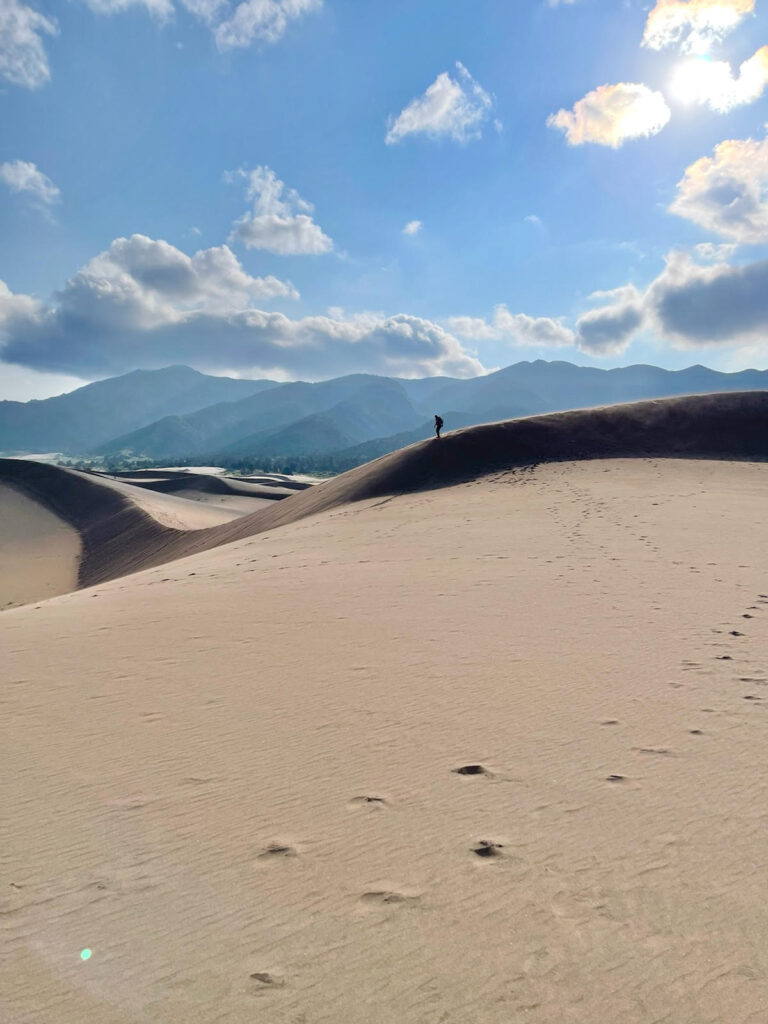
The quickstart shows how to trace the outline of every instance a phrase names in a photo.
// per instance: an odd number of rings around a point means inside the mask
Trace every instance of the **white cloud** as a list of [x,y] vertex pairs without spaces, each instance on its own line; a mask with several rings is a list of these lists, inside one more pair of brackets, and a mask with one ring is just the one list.
[[574,344],[574,335],[572,330],[564,325],[560,320],[546,317],[532,317],[524,313],[512,314],[504,304],[496,305],[492,320],[469,317],[448,317],[445,322],[448,327],[459,336],[475,341],[490,340],[501,341],[515,347],[566,347]]
[[413,236],[417,234],[422,230],[423,226],[422,222],[419,220],[412,220],[407,223],[403,229],[402,233],[409,236]]
[[577,321],[578,346],[580,350],[594,356],[605,356],[619,354],[627,349],[634,335],[644,326],[645,316],[643,305],[643,295],[631,284],[606,292],[596,292],[590,297],[594,300],[604,301],[605,305],[584,314]]
[[646,21],[642,45],[658,50],[678,43],[683,52],[704,53],[715,43],[721,40],[728,34],[748,15],[754,11],[755,0],[657,0]]
[[562,109],[548,118],[547,125],[563,130],[570,145],[579,145],[590,142],[618,149],[626,140],[658,134],[670,119],[671,113],[661,93],[652,90],[643,84],[635,83],[620,83],[613,85],[602,85],[576,102],[571,111]]
[[15,324],[36,318],[42,307],[40,302],[31,296],[12,293],[6,284],[0,279],[0,340],[5,330],[12,329]]
[[260,166],[251,171],[242,170],[225,173],[225,180],[231,183],[239,179],[247,181],[247,198],[253,201],[253,211],[246,212],[233,226],[230,241],[239,240],[248,248],[264,249],[280,255],[311,254],[327,253],[333,249],[333,242],[314,221],[311,215],[313,208],[311,204],[302,199],[295,190],[287,188],[270,167]]
[[12,193],[28,195],[34,203],[44,208],[49,207],[60,199],[60,189],[31,162],[16,160],[0,164],[0,180],[9,188]]
[[162,20],[172,17],[174,9],[172,0],[85,0],[86,4],[97,14],[111,14],[120,13],[132,7],[144,7],[154,16]]
[[386,140],[387,144],[397,143],[408,135],[422,134],[430,138],[449,138],[461,143],[480,137],[483,123],[488,119],[493,105],[491,97],[473,78],[461,63],[457,62],[457,77],[453,78],[446,72],[440,73],[423,95],[411,101],[396,118],[390,118]]
[[[245,0],[234,4],[227,0],[179,0],[180,5],[209,27],[220,50],[246,48],[256,41],[269,44],[277,42],[284,34],[291,22],[298,20],[305,14],[321,8],[324,0]],[[100,14],[116,14],[133,7],[143,7],[161,22],[170,19],[175,11],[174,0],[83,0],[93,11]]]
[[741,266],[733,266],[721,263],[702,267],[686,253],[671,253],[663,271],[646,292],[645,305],[657,331],[677,347],[722,346],[757,344],[766,352],[768,337],[768,259]]
[[696,244],[692,250],[695,259],[702,263],[715,262],[719,263],[728,262],[733,256],[738,248],[738,244],[728,243],[717,244],[710,242]]
[[30,89],[39,88],[50,79],[50,70],[42,36],[46,34],[52,35],[57,32],[56,22],[17,0],[0,0],[0,75],[13,84]]
[[368,313],[350,316],[312,316],[296,319],[255,308],[253,298],[296,293],[275,278],[250,278],[226,246],[203,250],[190,257],[167,243],[138,235],[114,241],[108,250],[91,259],[46,305],[27,295],[15,295],[0,281],[0,359],[40,371],[64,373],[86,378],[119,373],[140,366],[151,368],[181,361],[203,369],[323,377],[357,370],[409,376],[443,375],[472,376],[483,371],[481,363],[444,327],[415,316]]
[[239,308],[253,298],[299,298],[292,285],[273,277],[257,278],[247,274],[233,253],[226,245],[200,250],[191,257],[167,242],[136,234],[130,237],[115,239],[109,249],[90,260],[67,284],[60,297],[62,309],[74,305],[79,311],[92,307],[91,319],[103,319],[108,323],[122,322],[147,327],[176,320],[191,310],[215,312]]
[[290,23],[300,18],[305,14],[318,9],[322,6],[322,0],[244,0],[237,5],[232,13],[217,25],[214,32],[217,45],[222,50],[247,47],[255,40],[268,43],[274,43],[282,37]]
[[684,176],[677,186],[677,195],[669,209],[674,213],[736,242],[760,244],[768,242],[768,136],[761,141],[752,139],[723,141],[715,147],[713,157],[703,157],[687,168]]
[[738,75],[734,76],[730,64],[726,61],[713,61],[707,57],[693,57],[686,60],[677,68],[670,85],[670,92],[684,103],[694,102],[708,105],[714,112],[725,113],[737,106],[754,102],[762,96],[768,84],[768,46],[763,46],[750,58],[741,64]]
[[[634,335],[647,327],[658,338],[679,349],[753,347],[753,352],[765,358],[768,353],[768,259],[736,267],[724,262],[702,264],[695,257],[701,254],[695,249],[693,253],[673,252],[668,255],[664,269],[643,293],[630,284],[592,298],[607,300],[606,305],[583,315],[577,323],[579,349],[593,355],[609,355],[625,351]],[[703,253],[708,260],[717,255],[714,249]]]

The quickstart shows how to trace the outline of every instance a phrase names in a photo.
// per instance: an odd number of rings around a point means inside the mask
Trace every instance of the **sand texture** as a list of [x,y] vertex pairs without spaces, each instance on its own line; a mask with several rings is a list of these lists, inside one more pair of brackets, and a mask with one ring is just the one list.
[[[225,509],[208,509],[209,514],[235,520],[218,526],[206,523],[190,501],[184,514],[164,509],[159,495],[135,499],[142,489],[89,474],[21,460],[0,459],[0,479],[14,484],[49,506],[79,531],[84,549],[79,568],[79,585],[99,583],[292,523],[305,517],[365,499],[436,488],[513,467],[552,461],[650,455],[687,458],[768,458],[768,392],[747,392],[664,399],[545,415],[472,427],[407,447],[243,517]],[[137,480],[156,480],[157,471],[138,471],[130,475]],[[173,476],[190,480],[189,473],[168,471]]]
[[[0,615],[1,776],[0,907],[4,1016],[11,1024],[299,1024],[761,1024],[768,1019],[768,921],[763,909],[767,859],[768,784],[763,767],[768,731],[768,463],[748,459],[768,443],[758,395],[752,432],[714,406],[711,437],[670,432],[671,448],[746,448],[741,461],[635,457],[503,467],[491,433],[447,435],[440,447],[417,446],[208,532],[209,550]],[[178,552],[207,532],[176,531],[165,549]],[[603,411],[582,429],[603,446]],[[662,410],[685,427],[685,401]],[[124,537],[124,548],[151,543],[150,533]],[[521,428],[494,425],[504,439]]]
[[11,485],[0,482],[0,610],[72,591],[77,587],[81,544],[78,532],[46,507]]

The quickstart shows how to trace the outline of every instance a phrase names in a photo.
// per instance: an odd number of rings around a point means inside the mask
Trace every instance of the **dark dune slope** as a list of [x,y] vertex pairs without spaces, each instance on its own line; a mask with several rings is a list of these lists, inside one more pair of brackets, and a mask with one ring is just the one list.
[[28,462],[0,460],[0,477],[24,486],[80,530],[84,546],[80,585],[97,583],[269,530],[345,503],[445,486],[506,469],[540,462],[619,457],[713,458],[761,460],[768,457],[768,392],[745,392],[655,400],[609,407],[552,414],[471,427],[400,450],[231,523],[196,531],[179,531],[160,525],[123,495],[101,493],[105,488],[88,475]]

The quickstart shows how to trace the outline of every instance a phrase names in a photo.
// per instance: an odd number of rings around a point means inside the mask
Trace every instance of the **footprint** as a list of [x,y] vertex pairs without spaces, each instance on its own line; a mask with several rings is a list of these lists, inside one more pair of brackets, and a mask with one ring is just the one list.
[[348,806],[353,809],[359,807],[368,807],[375,810],[379,810],[385,807],[389,806],[389,801],[385,798],[381,796],[371,795],[363,795],[352,798],[349,802]]
[[420,896],[416,894],[406,894],[401,892],[389,890],[374,890],[362,894],[360,898],[360,902],[367,905],[376,905],[380,906],[399,905],[407,906],[419,902]]
[[474,776],[481,775],[492,776],[492,773],[481,764],[468,764],[452,770],[455,773],[464,776]]
[[480,840],[477,845],[473,848],[472,852],[477,856],[483,858],[495,858],[503,856],[502,852],[503,848],[503,844],[488,840]]
[[293,846],[274,843],[266,847],[258,856],[259,859],[269,859],[282,857],[286,858],[298,856],[298,852]]
[[250,974],[250,978],[259,983],[259,988],[264,988],[269,987],[274,988],[283,987],[285,983],[284,979],[277,975],[272,974],[269,972],[255,972]]

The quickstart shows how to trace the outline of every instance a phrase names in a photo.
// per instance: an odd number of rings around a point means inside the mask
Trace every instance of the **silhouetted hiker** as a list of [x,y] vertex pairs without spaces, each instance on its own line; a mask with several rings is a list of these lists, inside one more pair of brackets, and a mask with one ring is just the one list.
[[440,432],[443,426],[443,420],[440,416],[436,414],[434,418],[435,420],[435,431],[437,439],[440,439]]

